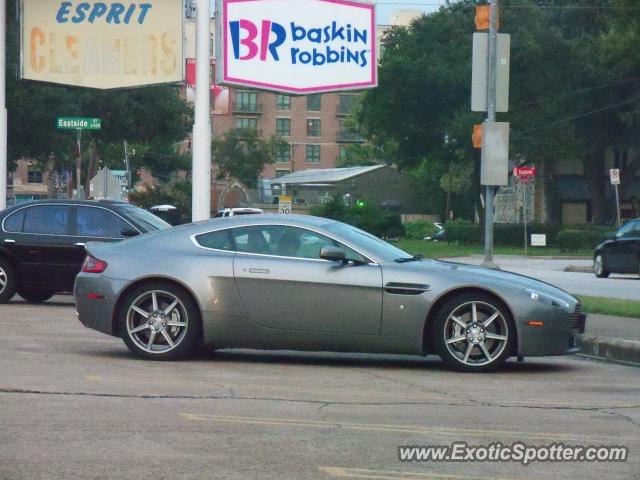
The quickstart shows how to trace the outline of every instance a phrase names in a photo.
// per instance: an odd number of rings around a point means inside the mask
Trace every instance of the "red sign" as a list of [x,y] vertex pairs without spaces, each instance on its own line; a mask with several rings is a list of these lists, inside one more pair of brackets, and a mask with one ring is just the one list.
[[513,173],[514,175],[524,181],[530,180],[536,176],[536,166],[525,166],[523,167],[518,167],[514,168]]
[[[215,84],[215,60],[211,59],[211,65],[210,84],[213,109],[211,107],[211,115],[229,115],[230,93],[228,87],[225,87]],[[185,78],[185,83],[188,88],[195,89],[196,77],[196,66],[195,59],[191,58],[186,58]]]

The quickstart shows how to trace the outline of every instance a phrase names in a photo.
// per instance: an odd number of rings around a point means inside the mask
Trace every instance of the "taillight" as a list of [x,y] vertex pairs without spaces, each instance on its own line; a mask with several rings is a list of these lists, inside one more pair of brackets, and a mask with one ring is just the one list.
[[89,273],[101,273],[105,271],[107,267],[107,263],[101,260],[95,258],[91,256],[87,256],[84,263],[82,267],[82,272]]

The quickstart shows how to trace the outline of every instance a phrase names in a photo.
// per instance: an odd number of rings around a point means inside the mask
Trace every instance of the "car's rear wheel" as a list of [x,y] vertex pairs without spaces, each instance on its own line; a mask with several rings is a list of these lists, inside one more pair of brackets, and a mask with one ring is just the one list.
[[16,279],[14,270],[11,264],[5,258],[0,258],[0,303],[6,303],[15,295],[16,289]]
[[604,266],[604,262],[602,256],[603,255],[596,255],[594,259],[594,271],[595,275],[599,278],[606,278],[609,276],[610,272],[605,269]]
[[18,288],[17,293],[25,300],[29,303],[41,303],[49,299],[53,296],[54,292],[50,290],[45,289],[25,288]]
[[129,292],[123,301],[119,312],[120,326],[124,342],[135,355],[147,359],[168,360],[185,357],[196,352],[202,337],[201,320],[199,310],[192,297],[180,287],[171,283],[159,282],[145,284]]
[[436,351],[444,362],[453,369],[471,372],[492,370],[501,366],[512,353],[516,334],[510,314],[503,304],[489,295],[478,293],[468,293],[453,297],[442,306],[436,315],[433,332]]

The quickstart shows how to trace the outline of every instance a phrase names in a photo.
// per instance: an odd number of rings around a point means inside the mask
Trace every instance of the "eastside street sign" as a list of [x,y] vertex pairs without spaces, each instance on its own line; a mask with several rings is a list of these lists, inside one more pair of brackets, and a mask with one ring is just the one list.
[[376,29],[374,4],[355,0],[217,0],[216,30],[218,35],[216,44],[219,67],[216,71],[218,83],[242,86],[296,94],[311,93],[371,88],[377,86]]
[[610,180],[612,185],[620,185],[620,174],[619,169],[610,169]]
[[101,130],[101,119],[97,118],[69,117],[57,117],[56,128],[64,130]]

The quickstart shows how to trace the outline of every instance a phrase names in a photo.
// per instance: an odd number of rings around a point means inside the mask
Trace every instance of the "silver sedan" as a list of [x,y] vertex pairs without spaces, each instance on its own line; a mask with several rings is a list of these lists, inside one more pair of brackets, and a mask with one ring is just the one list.
[[116,244],[87,244],[88,256],[74,286],[79,320],[87,327],[122,338],[133,353],[146,359],[172,359],[187,356],[203,344],[212,348],[242,348],[439,355],[452,369],[480,371],[496,368],[513,356],[561,355],[575,351],[574,336],[584,330],[585,318],[577,299],[554,286],[523,276],[467,265],[417,258],[363,231],[336,221],[308,216],[258,215],[209,220],[144,235]]

